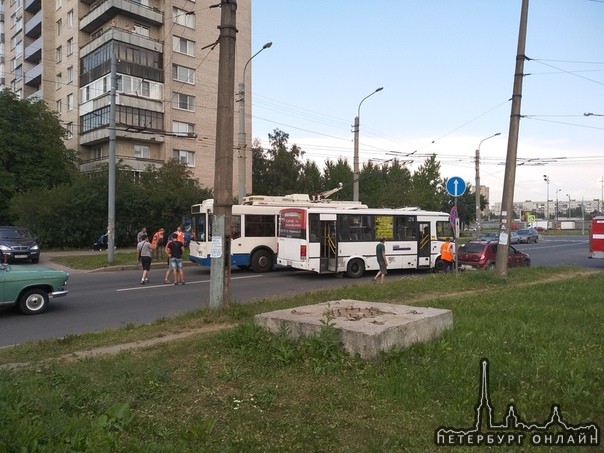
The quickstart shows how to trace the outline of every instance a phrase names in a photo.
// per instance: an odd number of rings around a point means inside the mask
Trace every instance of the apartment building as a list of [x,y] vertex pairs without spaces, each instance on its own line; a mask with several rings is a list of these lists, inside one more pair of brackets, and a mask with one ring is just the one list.
[[[1,30],[5,43],[1,44],[0,83],[24,98],[41,98],[52,109],[58,112],[67,132],[66,146],[79,151],[81,172],[92,172],[100,164],[108,161],[111,94],[111,60],[114,55],[117,76],[116,107],[116,153],[118,161],[130,166],[135,173],[175,158],[186,164],[205,188],[214,184],[219,47],[220,1],[211,0],[0,0]],[[235,78],[234,92],[244,73],[244,68],[251,55],[251,2],[239,1],[236,15],[237,27]],[[245,114],[246,130],[251,130],[251,69],[246,70]],[[233,191],[237,194],[238,152],[234,148]],[[251,157],[246,160],[247,192],[251,192]],[[252,148],[250,139],[246,149]]]

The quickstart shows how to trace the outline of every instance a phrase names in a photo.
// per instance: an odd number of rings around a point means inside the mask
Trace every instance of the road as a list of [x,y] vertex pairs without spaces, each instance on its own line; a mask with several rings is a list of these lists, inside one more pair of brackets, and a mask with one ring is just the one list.
[[[187,284],[183,286],[163,285],[164,269],[152,269],[150,275],[151,283],[140,286],[140,270],[131,270],[108,272],[71,272],[68,287],[70,292],[66,297],[52,300],[48,312],[37,316],[26,316],[13,309],[0,309],[0,347],[8,345],[122,327],[134,324],[148,323],[208,306],[210,274],[209,269],[196,266],[186,266],[185,273]],[[357,280],[282,269],[266,274],[257,274],[233,269],[230,292],[234,301],[241,303],[269,297],[300,293],[312,290],[340,287],[346,285],[368,284],[372,275],[368,274]],[[604,270],[604,260],[591,260],[587,258],[587,236],[561,236],[548,238],[536,244],[523,244],[516,247],[532,255],[532,266],[551,266],[571,264]],[[409,272],[393,271],[389,275],[404,276]]]

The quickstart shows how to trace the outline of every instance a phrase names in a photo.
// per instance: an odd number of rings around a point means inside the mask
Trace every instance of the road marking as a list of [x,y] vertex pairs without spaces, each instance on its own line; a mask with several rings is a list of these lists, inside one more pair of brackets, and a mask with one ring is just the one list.
[[[180,286],[179,285],[169,284],[160,284],[154,285],[147,284],[128,288],[116,289],[116,292],[121,292],[143,290],[155,288],[164,288],[176,286]],[[181,285],[182,286],[187,286],[210,282],[209,278],[208,280],[196,281],[191,282],[189,281],[186,282],[186,285]],[[248,276],[231,278],[231,280],[247,279],[254,278],[258,278],[263,276],[261,275],[254,275],[252,276]]]

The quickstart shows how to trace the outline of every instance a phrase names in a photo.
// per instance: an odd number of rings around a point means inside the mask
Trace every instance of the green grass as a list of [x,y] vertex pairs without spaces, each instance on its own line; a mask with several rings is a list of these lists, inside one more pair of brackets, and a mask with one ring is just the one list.
[[[86,270],[93,270],[116,266],[129,266],[137,264],[137,255],[136,251],[131,251],[127,252],[114,252],[113,262],[109,264],[106,252],[100,252],[97,254],[78,256],[61,256],[53,257],[52,261],[56,263],[73,269]],[[188,261],[189,257],[188,249],[183,254],[183,260]],[[167,262],[167,255],[164,253],[162,262]]]
[[[507,405],[513,402],[526,421],[544,421],[554,403],[560,404],[564,418],[571,423],[595,422],[604,428],[604,344],[602,340],[604,280],[600,274],[569,268],[511,269],[506,280],[491,272],[469,272],[458,275],[431,275],[426,278],[402,277],[380,286],[358,285],[300,295],[293,298],[265,300],[215,311],[205,310],[148,325],[0,349],[0,362],[33,361],[30,366],[14,370],[0,369],[0,451],[190,452],[313,451],[421,452],[434,450],[434,432],[440,425],[464,427],[472,425],[479,384],[479,361],[486,356],[490,361],[490,390],[496,418],[502,420]],[[319,336],[294,342],[282,334],[269,334],[253,324],[254,313],[343,298],[351,298],[452,309],[455,326],[436,341],[390,352],[367,362],[344,354],[328,318]],[[199,333],[181,340],[107,356],[69,361],[45,361],[77,350],[154,337],[224,323],[237,325],[216,333]],[[455,451],[480,451],[469,446]]]

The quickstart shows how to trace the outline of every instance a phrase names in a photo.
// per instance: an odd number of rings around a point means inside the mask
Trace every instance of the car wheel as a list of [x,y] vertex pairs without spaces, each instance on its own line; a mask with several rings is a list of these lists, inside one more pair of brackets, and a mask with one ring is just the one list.
[[525,260],[524,262],[523,260],[522,266],[525,267],[530,267],[531,263],[530,264],[530,260]]
[[354,259],[349,262],[347,267],[346,276],[350,278],[360,278],[364,274],[365,270],[365,266],[363,261],[359,259]]
[[496,267],[496,263],[490,263],[484,268],[487,270],[494,270]]
[[257,250],[252,256],[251,261],[251,268],[253,272],[260,273],[265,273],[271,271],[273,267],[273,253],[265,249]]
[[43,289],[35,288],[26,291],[22,294],[19,300],[19,308],[21,312],[28,315],[39,314],[44,312],[47,310],[49,302],[49,296]]
[[32,264],[38,264],[39,262],[39,258],[36,258],[31,260]]

